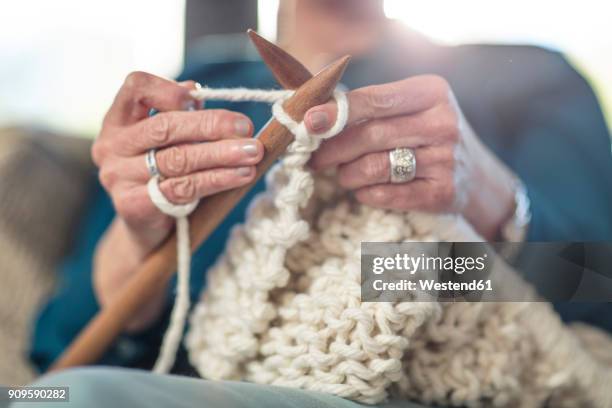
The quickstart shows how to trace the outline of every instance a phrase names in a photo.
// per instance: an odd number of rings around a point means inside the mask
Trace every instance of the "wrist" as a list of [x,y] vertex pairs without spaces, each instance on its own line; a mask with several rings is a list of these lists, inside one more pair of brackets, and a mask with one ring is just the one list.
[[498,167],[498,171],[482,171],[470,181],[471,185],[470,193],[463,214],[465,218],[469,221],[479,234],[489,241],[494,241],[500,239],[503,226],[511,219],[516,209],[515,193],[515,183],[516,177],[507,169]]
[[131,275],[131,271],[142,261],[146,255],[146,248],[136,241],[131,235],[128,229],[120,218],[116,217],[108,228],[97,246],[94,258],[93,267],[93,280],[95,293],[99,303],[102,307],[107,304],[112,300],[112,296],[123,284]]
[[[111,303],[115,297],[134,274],[138,267],[154,248],[143,244],[138,237],[134,236],[132,232],[118,216],[108,229],[98,245],[94,258],[93,282],[94,292],[100,307],[104,307]],[[165,286],[160,291],[159,296],[153,296],[149,302],[129,320],[126,329],[131,332],[139,331],[147,327],[155,321],[162,312],[165,301]]]

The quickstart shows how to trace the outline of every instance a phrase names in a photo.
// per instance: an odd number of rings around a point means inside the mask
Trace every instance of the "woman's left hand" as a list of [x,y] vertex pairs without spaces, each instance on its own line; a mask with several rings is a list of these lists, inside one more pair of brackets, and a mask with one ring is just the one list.
[[[350,108],[348,126],[342,133],[324,143],[311,159],[311,167],[317,171],[337,166],[338,184],[353,191],[358,201],[374,207],[398,210],[418,210],[437,213],[458,213],[463,215],[482,236],[490,240],[497,238],[501,227],[514,211],[514,186],[512,173],[491,151],[484,146],[465,119],[447,81],[433,74],[409,78],[398,82],[362,88],[348,93]],[[414,151],[416,159],[416,175],[412,181],[402,184],[391,184],[389,151],[406,146]],[[334,102],[311,108],[305,116],[305,122],[310,131],[315,133],[327,130],[335,121],[337,110]]]

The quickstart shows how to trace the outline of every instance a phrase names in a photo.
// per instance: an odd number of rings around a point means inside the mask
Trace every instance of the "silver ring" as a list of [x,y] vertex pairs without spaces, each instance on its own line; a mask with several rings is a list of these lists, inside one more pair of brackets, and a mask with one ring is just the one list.
[[397,148],[389,152],[390,166],[390,180],[392,184],[406,183],[412,181],[416,175],[416,159],[414,150],[409,148],[404,147],[402,148]]
[[148,170],[151,177],[155,177],[157,176],[161,177],[161,174],[158,167],[155,154],[156,154],[157,149],[150,149],[147,153],[145,157],[146,161],[146,165]]

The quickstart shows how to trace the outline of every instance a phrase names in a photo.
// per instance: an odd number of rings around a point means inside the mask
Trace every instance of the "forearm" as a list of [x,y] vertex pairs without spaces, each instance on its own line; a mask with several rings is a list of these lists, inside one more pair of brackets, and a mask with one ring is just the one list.
[[[150,245],[155,241],[145,243],[134,235],[121,219],[117,217],[108,229],[96,248],[94,260],[93,283],[95,293],[99,304],[103,308],[110,304],[123,287],[133,275],[138,267],[155,246]],[[160,288],[159,293],[150,299],[130,321],[127,326],[127,330],[133,332],[143,330],[155,322],[162,313],[166,298],[166,286]]]

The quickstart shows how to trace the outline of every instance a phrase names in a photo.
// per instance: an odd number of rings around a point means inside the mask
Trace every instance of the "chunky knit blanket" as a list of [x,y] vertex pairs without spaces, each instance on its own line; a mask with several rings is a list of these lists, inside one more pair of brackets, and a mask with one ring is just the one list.
[[361,303],[360,299],[360,245],[362,241],[483,241],[462,217],[386,211],[362,206],[336,185],[332,174],[314,176],[304,166],[321,141],[315,134],[297,138],[283,159],[267,176],[267,190],[252,203],[245,224],[234,229],[223,256],[208,273],[208,285],[192,314],[186,344],[191,362],[203,377],[218,380],[242,380],[329,393],[372,405],[391,397],[452,406],[595,406],[612,407],[612,366],[596,360],[574,333],[564,326],[548,304],[539,300],[534,292],[508,267],[508,285],[524,285],[525,302],[503,303],[448,303],[426,302]]

